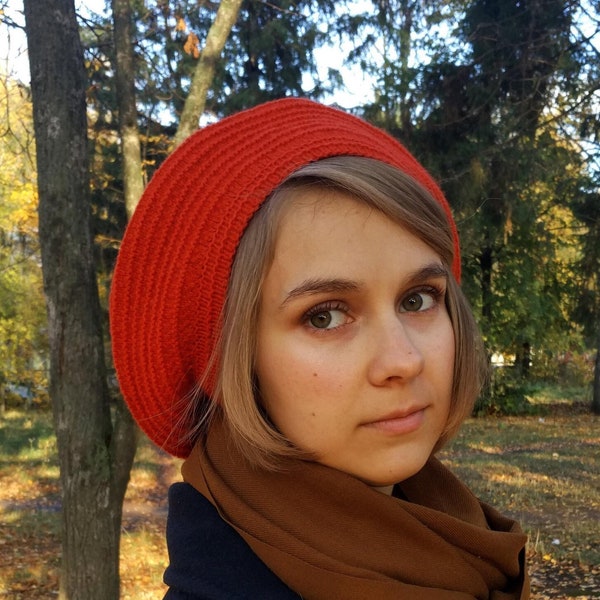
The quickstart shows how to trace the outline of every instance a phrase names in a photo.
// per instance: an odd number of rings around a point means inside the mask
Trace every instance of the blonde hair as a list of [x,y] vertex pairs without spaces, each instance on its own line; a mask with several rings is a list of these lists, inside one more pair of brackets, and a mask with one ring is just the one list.
[[[322,160],[306,165],[290,175],[273,193],[252,218],[240,242],[232,268],[224,310],[220,346],[218,350],[220,364],[215,396],[206,406],[206,411],[222,410],[233,434],[234,440],[251,461],[265,468],[280,468],[285,457],[307,457],[302,451],[293,445],[273,426],[261,405],[254,367],[258,317],[263,281],[272,262],[278,227],[282,217],[297,191],[312,187],[343,192],[379,211],[421,239],[437,253],[450,274],[454,256],[453,237],[447,217],[439,203],[416,181],[398,169],[376,160],[362,157],[340,156]],[[446,297],[447,309],[453,326],[455,342],[455,361],[450,414],[444,431],[437,445],[436,451],[454,435],[463,421],[470,413],[483,382],[486,363],[479,332],[469,305],[454,277],[450,275]]]

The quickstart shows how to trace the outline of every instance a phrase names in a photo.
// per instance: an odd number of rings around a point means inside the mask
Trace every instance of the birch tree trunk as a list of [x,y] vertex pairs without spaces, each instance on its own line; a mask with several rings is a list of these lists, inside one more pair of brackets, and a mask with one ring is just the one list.
[[239,15],[242,0],[221,0],[215,19],[209,30],[204,47],[200,55],[198,64],[195,70],[189,93],[184,105],[179,124],[174,140],[174,147],[178,146],[181,142],[195,131],[198,127],[200,117],[204,111],[207,94],[214,78],[216,64],[220,56],[228,36]]
[[141,148],[137,118],[133,42],[133,38],[131,30],[131,9],[129,0],[113,0],[112,5],[116,62],[116,87],[118,107],[119,128],[121,139],[121,148],[123,165],[124,194],[127,215],[130,219],[144,190],[144,183],[141,154]]

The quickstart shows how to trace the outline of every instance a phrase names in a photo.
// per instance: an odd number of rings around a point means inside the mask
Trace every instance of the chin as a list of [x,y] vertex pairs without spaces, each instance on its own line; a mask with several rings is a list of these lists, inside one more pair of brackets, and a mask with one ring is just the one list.
[[379,475],[377,474],[373,474],[369,477],[358,477],[361,479],[371,487],[385,487],[394,485],[410,478],[418,473],[425,465],[429,457],[426,459],[410,466],[402,465],[403,469],[391,469],[388,471]]

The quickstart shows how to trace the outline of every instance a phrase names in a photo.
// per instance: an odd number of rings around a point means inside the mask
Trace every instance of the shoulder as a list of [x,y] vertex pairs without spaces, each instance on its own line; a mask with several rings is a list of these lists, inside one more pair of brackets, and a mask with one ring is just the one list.
[[169,513],[167,525],[167,540],[170,564],[165,573],[164,580],[170,588],[166,598],[172,600],[216,600],[221,599],[238,600],[261,598],[277,600],[291,600],[299,598],[257,557],[238,533],[221,518],[213,505],[189,484],[178,483],[171,486],[169,493]]

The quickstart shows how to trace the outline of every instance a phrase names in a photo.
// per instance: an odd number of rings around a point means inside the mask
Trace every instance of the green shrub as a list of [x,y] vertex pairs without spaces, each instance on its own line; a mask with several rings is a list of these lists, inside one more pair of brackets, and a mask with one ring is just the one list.
[[485,388],[475,404],[474,414],[478,416],[489,415],[526,415],[538,412],[538,408],[530,402],[529,398],[540,384],[532,382],[525,378],[513,367],[497,367],[492,370],[489,385]]

